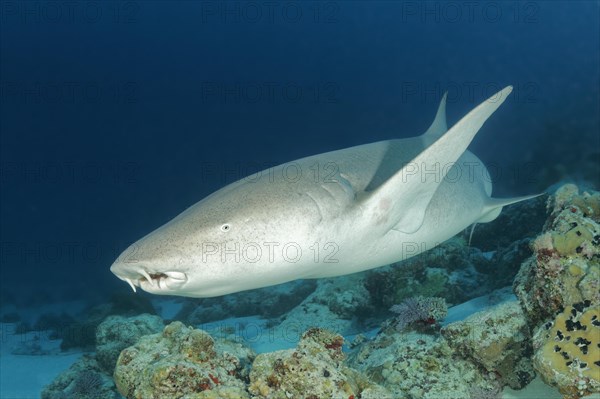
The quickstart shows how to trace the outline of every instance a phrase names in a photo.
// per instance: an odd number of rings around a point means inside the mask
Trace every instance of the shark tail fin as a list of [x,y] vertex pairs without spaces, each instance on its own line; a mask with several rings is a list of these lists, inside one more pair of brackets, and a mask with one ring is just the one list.
[[531,195],[509,198],[488,198],[485,205],[481,215],[479,219],[474,223],[485,223],[490,222],[496,219],[501,212],[504,206],[534,198],[543,194],[543,193]]
[[423,136],[429,136],[427,137],[437,138],[441,136],[448,130],[446,116],[446,106],[447,96],[448,92],[445,92],[441,100],[434,120]]

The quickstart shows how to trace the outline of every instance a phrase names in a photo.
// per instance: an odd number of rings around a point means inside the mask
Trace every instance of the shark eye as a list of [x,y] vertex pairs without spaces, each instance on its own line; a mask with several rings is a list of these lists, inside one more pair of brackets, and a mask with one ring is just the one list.
[[224,232],[226,232],[230,230],[231,226],[228,224],[224,224],[221,226],[221,230]]

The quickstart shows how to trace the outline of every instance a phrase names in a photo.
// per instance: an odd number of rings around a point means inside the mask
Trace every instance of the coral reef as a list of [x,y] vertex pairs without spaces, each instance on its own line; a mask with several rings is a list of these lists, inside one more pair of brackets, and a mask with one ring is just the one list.
[[530,245],[533,239],[528,237],[509,244],[507,247],[501,247],[492,253],[488,263],[481,262],[476,265],[476,270],[480,273],[484,274],[486,278],[485,281],[488,287],[488,291],[498,289],[512,285],[513,282],[520,269],[522,263],[531,256],[533,252]]
[[249,363],[250,359],[243,361],[230,353],[218,350],[212,337],[204,331],[184,326],[181,322],[173,322],[165,327],[162,333],[144,336],[134,345],[123,350],[118,359],[114,374],[115,381],[118,391],[127,398],[169,399],[173,398],[248,398],[244,381],[244,363]]
[[[528,244],[540,231],[547,217],[544,195],[540,197],[506,207],[493,223],[476,224],[471,236],[471,229],[466,229],[462,238],[456,237],[444,243],[429,253],[421,254],[413,261],[417,261],[422,257],[427,260],[426,267],[436,267],[445,270],[448,275],[448,281],[445,288],[437,293],[425,292],[418,292],[414,294],[443,296],[451,303],[461,303],[472,298],[511,284],[523,261],[532,254]],[[424,288],[429,284],[426,278],[420,281],[425,283]],[[470,244],[465,243],[468,236]],[[405,264],[413,262],[410,258]]]
[[539,327],[534,336],[534,344],[535,350],[534,363],[543,380],[549,384],[556,387],[568,398],[578,398],[596,392],[600,392],[600,306],[596,305],[592,307],[590,301],[584,301],[569,306],[559,313],[554,320]]
[[120,352],[127,347],[136,343],[142,336],[156,333],[161,331],[164,327],[162,319],[160,317],[147,314],[143,314],[138,316],[127,318],[120,316],[109,316],[99,325],[96,331],[96,358],[101,368],[107,373],[112,375]]
[[488,310],[476,313],[464,320],[453,323],[443,328],[441,332],[454,352],[466,359],[470,359],[488,372],[493,372],[498,376],[501,383],[515,389],[521,389],[531,381],[535,375],[530,358],[532,352],[529,329],[525,316],[517,301],[510,301],[493,307]]
[[368,291],[372,299],[372,304],[375,309],[387,309],[409,297],[415,296],[436,297],[444,297],[448,303],[461,303],[481,295],[490,290],[487,275],[477,272],[483,269],[491,269],[490,262],[482,252],[475,248],[468,247],[464,239],[456,237],[433,249],[399,263],[368,273],[365,283],[365,287]]
[[600,224],[600,192],[579,194],[578,188],[571,184],[560,187],[547,205],[552,208],[552,212],[544,228],[544,232],[533,241],[534,255],[523,264],[514,283],[514,289],[532,326],[537,326],[547,319],[552,317],[564,307],[587,299],[595,304],[600,303]]
[[202,330],[185,327],[181,322],[173,322],[164,328],[163,333],[144,336],[134,345],[123,350],[118,360],[114,375],[118,391],[127,398],[167,399],[172,398],[200,399],[215,398],[326,398],[348,398],[381,399],[393,397],[386,389],[369,382],[363,374],[344,365],[343,338],[339,335],[317,328],[306,331],[295,349],[265,353],[255,357],[253,352],[239,343],[216,340]]
[[259,315],[267,319],[279,317],[298,305],[311,293],[315,290],[317,284],[316,280],[301,280],[270,287],[236,293],[215,298],[207,298],[187,301],[181,311],[175,316],[176,320],[184,321],[192,326],[232,317],[239,317]]
[[[271,340],[300,340],[294,348],[257,355],[237,339],[212,338],[207,332],[174,322],[164,327],[160,318],[148,315],[127,318],[109,315],[127,308],[146,309],[148,304],[117,300],[121,305],[95,307],[83,325],[93,329],[92,339],[86,333],[86,345],[96,344],[97,354],[82,359],[45,389],[42,399],[84,398],[95,399],[100,392],[107,398],[117,397],[116,390],[127,398],[168,399],[248,398],[259,399],[315,398],[500,399],[503,386],[522,390],[538,373],[548,385],[556,386],[567,399],[577,399],[600,390],[600,192],[580,193],[576,185],[564,185],[549,199],[546,212],[543,197],[507,210],[503,226],[478,226],[473,242],[489,252],[468,246],[461,236],[397,265],[338,278],[299,282],[212,299],[190,301],[176,317],[197,324],[238,316],[259,315],[269,319]],[[456,321],[440,329],[438,322],[447,315],[446,301],[459,304],[510,283],[520,266],[513,288],[519,300],[492,304],[481,312],[480,301],[455,311],[448,318]],[[344,340],[340,334],[351,334],[391,315],[388,309],[396,313],[371,340],[359,334],[347,354],[342,351]],[[549,214],[541,234],[533,239],[542,221]],[[494,242],[494,236],[510,234],[504,242]],[[46,318],[46,324],[58,324],[60,317]],[[108,375],[114,371],[114,386]],[[67,340],[67,346],[79,343]]]
[[[95,333],[97,343],[96,354],[92,355],[86,355],[73,364],[71,368],[62,373],[49,385],[45,387],[42,395],[42,399],[65,399],[69,398],[86,399],[109,399],[119,397],[112,378],[112,374],[120,351],[127,346],[132,345],[144,335],[162,330],[163,322],[159,317],[146,314],[128,318],[117,316],[110,316],[101,323]],[[96,385],[97,389],[91,389]],[[97,384],[98,380],[102,384]]]
[[471,241],[471,245],[484,251],[495,251],[501,248],[508,248],[512,243],[537,236],[541,230],[547,218],[546,203],[548,196],[540,196],[530,200],[517,203],[508,207],[504,207],[500,214],[493,223],[489,223],[477,224]]
[[41,399],[117,399],[118,395],[114,389],[114,384],[111,378],[101,371],[100,367],[93,356],[85,355],[67,370],[61,374],[49,385],[44,388],[41,394]]
[[145,313],[152,314],[156,313],[152,305],[148,299],[141,295],[133,296],[129,294],[114,293],[108,303],[95,306],[85,310],[80,320],[76,320],[57,331],[57,338],[62,338],[61,349],[66,350],[73,348],[93,349],[95,346],[96,332],[97,328],[104,319],[111,315],[117,315],[130,316]]
[[337,398],[341,399],[356,398],[391,398],[391,393],[376,384],[368,383],[366,376],[341,364],[346,356],[342,353],[343,337],[320,328],[313,328],[305,332],[295,349],[267,353],[258,355],[252,367],[249,390],[254,398],[280,399],[295,398]]
[[547,204],[552,211],[541,234],[532,243],[534,254],[522,266],[513,285],[534,336],[534,367],[546,382],[556,387],[568,398],[578,398],[586,394],[600,391],[600,367],[594,362],[600,362],[598,347],[600,329],[595,325],[600,304],[600,192],[584,192],[580,194],[577,186],[568,184],[559,188]]
[[374,339],[358,346],[348,356],[348,365],[366,374],[370,381],[381,385],[389,390],[392,398],[447,399],[462,399],[469,398],[472,387],[479,387],[483,390],[498,390],[498,383],[493,375],[489,376],[479,367],[469,360],[453,356],[453,350],[441,336],[412,331],[408,332],[400,332],[391,326],[381,331]]
[[293,335],[294,340],[300,338],[301,334],[312,327],[317,326],[344,334],[349,333],[360,322],[359,317],[367,315],[371,300],[369,293],[364,286],[364,273],[356,274],[329,279],[322,279],[317,281],[317,289],[298,305],[282,317],[280,324],[275,327],[275,336],[289,339]]

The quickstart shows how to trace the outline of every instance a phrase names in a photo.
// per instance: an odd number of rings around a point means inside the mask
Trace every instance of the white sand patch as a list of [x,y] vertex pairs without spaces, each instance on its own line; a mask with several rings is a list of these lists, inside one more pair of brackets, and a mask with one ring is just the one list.
[[557,390],[547,385],[537,376],[531,383],[521,390],[514,390],[510,388],[505,388],[502,395],[502,399],[562,399],[563,397]]
[[[39,399],[43,387],[51,382],[62,372],[71,366],[83,353],[76,352],[60,353],[60,340],[50,340],[47,332],[32,332],[25,334],[14,334],[15,324],[0,323],[0,399]],[[30,351],[40,353],[37,355],[14,355],[13,351]]]

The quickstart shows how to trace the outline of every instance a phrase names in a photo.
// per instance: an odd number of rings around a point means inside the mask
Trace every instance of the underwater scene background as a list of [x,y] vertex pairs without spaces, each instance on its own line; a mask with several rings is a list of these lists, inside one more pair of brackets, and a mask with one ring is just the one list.
[[[288,1],[80,1],[5,1],[0,5],[0,399],[109,398],[453,398],[457,399],[599,397],[600,377],[600,8],[595,1]],[[108,270],[123,249],[219,188],[258,171],[302,157],[376,141],[417,136],[429,127],[445,91],[449,126],[508,84],[514,91],[468,147],[489,167],[495,198],[543,193],[534,199],[507,207],[495,221],[467,230],[430,251],[390,266],[331,279],[305,280],[213,298],[162,297],[133,291]]]

